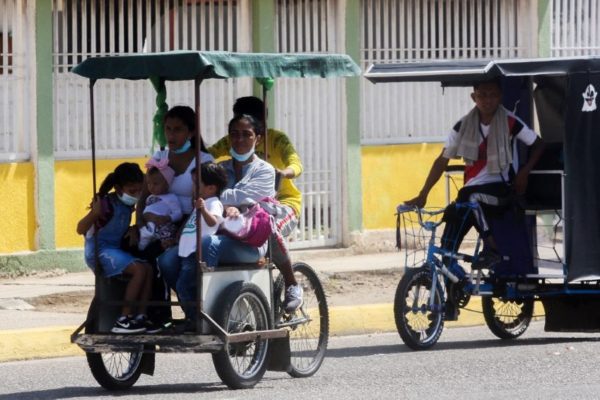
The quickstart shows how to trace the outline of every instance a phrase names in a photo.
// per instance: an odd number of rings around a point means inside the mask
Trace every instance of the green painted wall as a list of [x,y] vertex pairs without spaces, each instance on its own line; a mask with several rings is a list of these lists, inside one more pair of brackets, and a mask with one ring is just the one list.
[[[275,37],[275,21],[276,5],[275,0],[262,0],[260,1],[252,1],[252,50],[255,52],[276,52]],[[267,93],[267,105],[270,110],[274,110],[275,106],[275,97],[272,90]],[[263,90],[261,85],[254,81],[253,90],[253,94],[259,98],[263,98]],[[267,125],[272,127],[277,125],[274,116],[274,112],[268,112]]]
[[[360,77],[346,79],[347,123],[347,159],[346,170],[347,206],[348,228],[351,232],[363,229],[362,200],[361,169],[360,119]],[[360,63],[360,0],[347,0],[345,11],[345,52],[353,58],[355,62]]]
[[538,57],[550,57],[551,53],[551,29],[552,7],[552,0],[538,0]]
[[36,189],[37,231],[38,249],[43,250],[55,249],[54,226],[54,163],[53,118],[52,50],[53,46],[52,37],[52,6],[50,0],[38,0],[35,4],[35,43],[36,65],[36,129],[37,161],[34,155],[36,170]]

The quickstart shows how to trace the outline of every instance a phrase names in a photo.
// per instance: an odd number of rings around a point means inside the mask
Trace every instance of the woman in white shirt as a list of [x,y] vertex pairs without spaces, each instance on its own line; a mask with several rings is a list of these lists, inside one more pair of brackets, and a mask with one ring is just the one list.
[[[193,188],[191,172],[196,166],[194,135],[196,128],[196,115],[194,110],[187,106],[175,106],[166,113],[164,120],[164,131],[167,143],[167,149],[158,151],[151,157],[158,161],[168,158],[168,165],[175,171],[175,175],[169,187],[169,193],[175,194],[179,200],[185,221],[193,209]],[[138,227],[143,226],[144,222],[141,214],[145,200],[149,194],[146,189],[141,197],[136,212]],[[201,163],[215,160],[207,151],[202,141],[201,144]],[[176,244],[171,241],[162,242],[163,249]]]

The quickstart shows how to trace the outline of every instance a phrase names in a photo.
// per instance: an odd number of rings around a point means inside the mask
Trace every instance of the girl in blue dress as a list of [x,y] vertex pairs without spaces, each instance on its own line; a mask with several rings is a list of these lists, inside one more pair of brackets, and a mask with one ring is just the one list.
[[[121,240],[130,228],[131,216],[142,190],[144,180],[144,176],[139,166],[133,163],[122,163],[111,173],[103,181],[97,194],[92,201],[90,212],[79,221],[76,232],[85,236],[85,262],[94,271],[97,264],[106,278],[125,274],[129,279],[125,293],[125,302],[143,302],[140,306],[135,308],[126,303],[123,307],[120,316],[110,331],[114,333],[136,333],[156,331],[146,316],[146,307],[144,303],[150,299],[152,287],[153,275],[152,267],[146,262],[121,249]],[[95,242],[97,242],[98,250],[96,259]],[[93,239],[95,233],[98,239]]]

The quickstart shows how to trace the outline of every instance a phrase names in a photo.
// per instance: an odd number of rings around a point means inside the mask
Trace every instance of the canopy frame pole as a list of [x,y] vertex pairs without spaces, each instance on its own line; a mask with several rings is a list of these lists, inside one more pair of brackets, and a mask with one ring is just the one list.
[[203,272],[206,268],[206,263],[202,261],[202,239],[201,214],[196,208],[196,202],[200,192],[202,184],[201,175],[201,162],[202,144],[200,106],[200,86],[202,82],[202,78],[197,77],[194,81],[194,90],[195,102],[194,106],[196,122],[195,137],[195,158],[196,166],[195,189],[192,196],[193,208],[196,212],[196,253],[196,283],[197,287],[196,294],[196,332],[201,334],[202,326],[202,321],[204,313],[202,295]]
[[264,128],[263,136],[264,156],[264,160],[268,162],[268,152],[267,148],[268,148],[267,142],[268,130],[268,94],[267,96],[268,91],[265,84],[261,84],[262,88],[263,112],[263,130]]
[[[92,207],[97,197],[97,177],[96,154],[95,116],[94,87],[97,79],[90,79],[89,88],[90,110],[90,127],[91,141],[92,163],[92,176],[93,186]],[[100,263],[98,245],[98,229],[96,229],[96,225],[94,222],[94,232],[93,236],[94,244],[94,261],[95,265],[94,272],[96,279],[100,278],[102,275],[102,267]]]

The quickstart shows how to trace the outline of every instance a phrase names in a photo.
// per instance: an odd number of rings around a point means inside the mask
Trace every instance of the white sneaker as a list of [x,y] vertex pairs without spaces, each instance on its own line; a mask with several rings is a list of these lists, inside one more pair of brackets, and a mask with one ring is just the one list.
[[286,290],[284,302],[284,308],[287,313],[291,313],[295,311],[300,308],[303,302],[302,295],[303,297],[303,291],[300,285],[296,283],[296,285],[287,286]]
[[153,228],[152,230],[145,226],[143,226],[139,231],[139,237],[138,248],[141,252],[142,251],[153,241],[155,237]]

